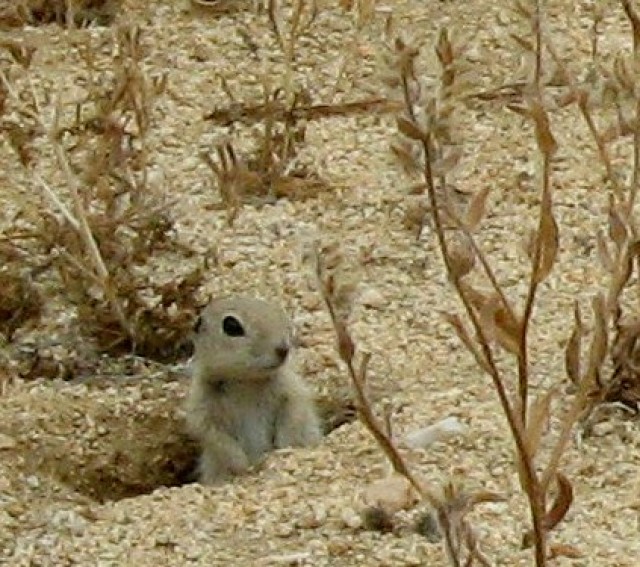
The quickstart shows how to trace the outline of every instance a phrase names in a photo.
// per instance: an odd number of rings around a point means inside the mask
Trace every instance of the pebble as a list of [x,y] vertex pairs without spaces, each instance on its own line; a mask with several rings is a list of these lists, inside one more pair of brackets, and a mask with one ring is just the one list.
[[604,422],[597,423],[592,426],[591,434],[595,437],[604,437],[609,435],[615,432],[616,425],[611,421],[602,421]]
[[367,288],[361,292],[360,296],[360,300],[361,304],[367,307],[375,309],[382,309],[386,306],[388,302],[384,296],[381,292],[374,288]]
[[17,444],[17,441],[12,437],[8,435],[4,434],[0,434],[0,450],[9,449],[15,448]]
[[350,507],[342,510],[341,515],[341,519],[345,526],[354,529],[358,529],[362,527],[363,522],[361,516],[357,513],[355,509]]

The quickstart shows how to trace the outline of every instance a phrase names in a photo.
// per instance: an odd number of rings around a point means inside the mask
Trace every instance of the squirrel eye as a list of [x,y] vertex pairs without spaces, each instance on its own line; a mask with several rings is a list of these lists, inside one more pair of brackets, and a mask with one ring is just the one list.
[[222,326],[223,330],[225,334],[231,337],[237,337],[245,335],[245,331],[241,323],[235,317],[231,316],[227,316],[223,319]]
[[199,316],[196,321],[193,327],[193,331],[196,333],[198,333],[202,327],[203,323],[203,320],[201,316]]

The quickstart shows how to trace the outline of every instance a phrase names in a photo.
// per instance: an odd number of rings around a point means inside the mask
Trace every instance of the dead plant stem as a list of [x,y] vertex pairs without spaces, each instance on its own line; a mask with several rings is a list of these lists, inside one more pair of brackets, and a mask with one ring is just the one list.
[[70,166],[64,150],[51,134],[49,138],[52,145],[58,162],[68,182],[74,206],[75,217],[79,225],[79,234],[84,244],[87,253],[92,262],[102,288],[123,330],[133,339],[134,334],[118,299],[111,286],[110,276],[88,222],[85,210],[80,196],[77,179]]
[[[540,484],[534,468],[533,461],[525,441],[524,424],[511,405],[499,372],[495,363],[489,343],[480,323],[479,319],[465,293],[458,278],[452,277],[453,271],[441,217],[441,212],[435,187],[432,163],[431,132],[426,132],[421,142],[424,155],[424,176],[438,242],[446,271],[453,284],[471,322],[490,370],[490,374],[514,440],[522,467],[525,490],[528,497],[535,539],[536,567],[546,567],[546,535],[543,523],[544,517],[544,496],[540,491]],[[410,119],[415,123],[417,122],[411,99],[407,75],[402,74],[402,87],[406,110]]]
[[620,201],[623,197],[623,191],[619,183],[611,162],[605,142],[598,130],[588,105],[589,101],[587,93],[578,88],[575,80],[565,64],[560,57],[552,43],[548,38],[545,38],[545,46],[556,64],[566,78],[567,84],[572,96],[575,100],[581,113],[596,144],[598,155],[605,168],[607,178],[612,186],[614,194]]
[[491,285],[500,300],[500,302],[507,311],[511,319],[515,319],[515,313],[512,306],[498,282],[494,272],[489,263],[484,253],[476,241],[471,232],[458,216],[448,206],[447,210],[449,216],[459,231],[465,236],[470,244],[472,249]]
[[[440,507],[439,499],[424,486],[414,475],[389,436],[385,434],[385,427],[379,421],[373,411],[365,391],[364,380],[367,369],[369,357],[365,355],[358,371],[355,367],[352,358],[344,360],[346,364],[350,378],[355,390],[357,401],[357,410],[363,423],[371,433],[386,455],[395,471],[405,477],[420,494],[434,507]],[[339,336],[339,319],[334,306],[327,294],[323,290],[323,295],[333,326]]]
[[541,88],[542,76],[542,23],[541,19],[542,17],[541,0],[536,0],[533,18],[533,30],[535,38],[535,64],[534,79],[536,91],[539,93]]
[[[526,429],[527,421],[529,370],[528,361],[528,330],[532,318],[536,295],[539,283],[539,276],[543,250],[541,240],[545,215],[549,212],[541,205],[539,217],[536,242],[529,285],[521,323],[518,359],[519,393],[520,397],[522,422]],[[550,156],[543,152],[542,191],[542,203],[550,201],[550,166]]]
[[[633,145],[633,167],[632,182],[626,209],[626,213],[629,217],[632,215],[640,183],[640,97],[636,93]],[[633,44],[633,54],[635,69],[640,63],[640,17],[630,0],[621,0],[624,11],[632,26]]]

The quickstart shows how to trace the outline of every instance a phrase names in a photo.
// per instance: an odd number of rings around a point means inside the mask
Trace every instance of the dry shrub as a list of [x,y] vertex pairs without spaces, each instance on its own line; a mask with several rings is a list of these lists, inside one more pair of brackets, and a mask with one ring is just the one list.
[[62,281],[65,301],[75,304],[81,328],[103,351],[114,354],[130,352],[161,360],[173,359],[182,354],[193,321],[200,306],[197,293],[205,274],[205,262],[178,240],[170,212],[172,204],[163,177],[151,169],[148,162],[147,134],[153,123],[152,113],[155,101],[164,91],[166,80],[163,75],[151,77],[144,72],[141,63],[144,52],[140,29],[135,26],[122,26],[116,30],[113,68],[105,72],[98,72],[90,43],[79,47],[86,63],[88,93],[86,99],[77,105],[71,121],[60,104],[55,105],[53,125],[45,123],[37,93],[27,90],[18,97],[10,86],[11,102],[20,118],[4,121],[3,126],[22,163],[34,169],[39,157],[33,149],[33,139],[45,133],[66,180],[68,193],[52,188],[46,180],[34,174],[50,206],[33,220],[32,236],[40,253],[46,255]]
[[231,101],[227,107],[219,108],[206,114],[204,118],[220,126],[227,127],[238,124],[250,126],[258,124],[260,128],[254,150],[244,157],[236,150],[232,140],[227,140],[219,144],[214,153],[203,153],[203,158],[214,174],[222,199],[220,207],[228,209],[230,217],[234,218],[241,203],[260,205],[282,197],[291,200],[306,200],[330,189],[329,184],[314,171],[296,160],[304,145],[308,121],[332,117],[389,113],[399,111],[400,103],[382,98],[375,98],[343,103],[312,103],[309,94],[303,91],[295,93],[292,103],[287,102],[283,89],[267,90],[263,98],[264,102],[257,104],[237,101],[224,80],[223,85]]
[[[169,213],[171,206],[163,180],[154,181],[147,163],[146,133],[151,126],[154,99],[164,91],[165,77],[147,77],[139,64],[143,53],[139,28],[121,27],[117,36],[119,59],[115,61],[113,80],[105,90],[98,88],[91,93],[83,108],[78,108],[76,122],[69,128],[61,128],[56,132],[59,138],[66,134],[77,151],[70,150],[71,159],[77,153],[86,222],[108,275],[107,282],[96,280],[96,270],[87,269],[91,264],[91,253],[82,232],[59,213],[46,215],[39,237],[48,248],[56,251],[55,263],[69,296],[77,305],[80,322],[97,341],[101,348],[109,352],[120,352],[124,349],[155,358],[172,358],[180,353],[199,306],[196,293],[204,277],[204,264],[199,262],[185,273],[172,274],[166,282],[149,276],[150,272],[157,264],[156,258],[166,258],[169,263],[193,265],[192,252],[180,244],[175,235],[174,222]],[[91,69],[91,49],[84,51]],[[104,82],[94,76],[92,84],[99,85]]]
[[67,25],[86,25],[90,24],[106,26],[112,23],[120,8],[122,0],[0,0],[0,27],[19,27],[25,25],[42,25],[52,23]]
[[[40,271],[29,251],[25,248],[25,244],[19,231],[10,231],[14,234],[0,234],[0,311],[0,332],[6,341],[12,341],[15,332],[27,323],[38,320],[42,312],[43,299],[34,282],[35,274]],[[0,62],[0,70],[4,73],[13,63],[28,69],[35,49],[24,42],[3,37],[0,41],[0,49],[8,55],[10,59]],[[23,163],[28,159],[26,154],[28,141],[19,141],[22,130],[18,128],[11,128],[11,124],[4,120],[8,95],[7,86],[3,81],[0,85],[0,119],[2,119],[2,128],[12,146],[24,148],[25,155],[19,157]]]
[[[312,37],[315,24],[322,8],[316,0],[267,0],[264,4],[271,31],[284,63],[284,70],[276,84],[271,77],[263,77],[263,94],[261,102],[242,101],[237,97],[224,77],[220,77],[222,88],[231,102],[225,107],[217,108],[204,116],[218,126],[234,128],[240,125],[252,125],[259,132],[252,150],[241,153],[232,136],[220,142],[213,151],[204,153],[202,157],[213,172],[223,202],[213,207],[227,209],[230,222],[235,218],[242,204],[249,203],[257,206],[281,198],[292,200],[306,200],[328,190],[329,184],[311,168],[301,163],[300,155],[305,143],[308,121],[358,114],[386,113],[399,111],[399,102],[379,97],[347,102],[313,101],[309,91],[301,85],[316,81],[316,76],[297,81],[299,70],[296,64],[300,39],[306,36]],[[341,3],[343,10],[355,10],[359,32],[373,19],[374,2],[367,0],[355,6],[351,3]],[[241,37],[256,58],[261,58],[261,49],[248,30],[240,30]],[[347,65],[345,57],[332,90],[334,97]],[[349,51],[357,59],[355,38]],[[219,2],[220,8],[224,9],[226,2]],[[193,0],[193,4],[210,4]]]
[[[122,216],[111,216],[103,212],[88,216],[88,222],[109,275],[108,284],[112,295],[105,294],[103,284],[89,271],[86,247],[77,232],[58,216],[48,213],[43,219],[38,236],[41,243],[51,250],[53,264],[61,278],[67,299],[77,306],[78,319],[85,333],[95,339],[100,350],[113,354],[131,352],[159,360],[170,360],[183,355],[187,338],[200,306],[197,293],[204,278],[204,264],[200,262],[186,274],[171,274],[166,281],[159,281],[149,275],[158,265],[157,258],[170,253],[172,261],[193,264],[190,251],[184,252],[173,234],[173,221],[164,210],[145,209],[140,203],[129,207]],[[114,302],[121,307],[120,313],[113,308]]]
[[611,356],[613,367],[612,375],[608,383],[604,401],[609,402],[620,402],[637,414],[640,401],[640,346],[638,342],[640,338],[640,320],[636,319],[628,322],[621,322],[618,326],[614,343],[611,350]]
[[216,149],[215,157],[208,153],[203,153],[203,158],[214,174],[222,200],[222,206],[228,210],[230,220],[235,218],[241,205],[247,203],[258,205],[272,202],[276,199],[303,200],[317,196],[321,191],[325,191],[328,186],[317,174],[304,165],[297,163],[296,159],[305,141],[306,121],[297,116],[297,109],[302,105],[308,103],[308,97],[303,94],[295,97],[291,105],[283,112],[279,112],[286,103],[282,100],[283,92],[279,90],[265,93],[265,101],[260,110],[263,118],[255,149],[250,156],[244,158],[240,156],[231,141],[222,142]]
[[193,15],[200,17],[218,17],[231,14],[236,12],[250,9],[254,3],[254,0],[190,0],[190,10]]
[[[264,78],[263,99],[258,107],[251,104],[239,102],[223,76],[221,80],[223,89],[230,99],[231,107],[208,114],[205,118],[219,122],[233,123],[242,116],[251,118],[260,117],[260,133],[252,155],[240,156],[232,140],[225,140],[215,150],[216,156],[206,153],[202,157],[213,171],[230,223],[236,216],[242,203],[264,204],[279,198],[302,199],[313,197],[327,188],[327,184],[314,172],[299,163],[297,157],[305,141],[306,121],[298,112],[300,108],[308,108],[311,102],[309,94],[294,82],[294,63],[296,56],[296,46],[301,36],[310,32],[318,14],[318,7],[315,0],[293,0],[289,6],[275,0],[269,0],[266,4],[267,15],[272,32],[284,59],[285,69],[279,84],[273,86],[268,78]],[[243,38],[258,57],[259,47],[253,41],[249,33],[243,33]]]
[[29,322],[37,321],[41,315],[43,304],[43,298],[34,282],[33,272],[27,254],[11,242],[0,242],[0,303],[0,332],[6,341],[11,341],[15,332]]
[[[381,531],[393,531],[395,515],[401,509],[409,508],[422,500],[432,507],[433,513],[434,530],[442,536],[447,554],[453,565],[472,565],[475,561],[484,566],[492,564],[479,547],[478,535],[468,516],[478,505],[504,500],[500,495],[485,490],[469,491],[453,480],[440,487],[431,486],[421,475],[414,470],[392,434],[390,408],[381,416],[376,413],[369,395],[368,367],[371,356],[368,352],[360,352],[349,331],[348,321],[355,291],[355,283],[352,277],[358,266],[344,256],[338,246],[308,251],[308,258],[314,270],[318,286],[330,315],[336,338],[336,349],[347,370],[354,393],[354,404],[358,417],[380,446],[391,465],[395,474],[375,482],[367,487],[366,492],[374,492],[380,499],[362,510],[362,521],[366,528]],[[399,477],[404,477],[404,482],[398,483]]]
[[[385,77],[386,86],[402,94],[406,110],[397,120],[401,141],[392,147],[406,173],[423,177],[414,192],[424,192],[427,200],[410,219],[421,228],[427,215],[432,223],[447,275],[463,306],[464,316],[452,312],[445,315],[460,339],[489,378],[498,397],[516,447],[516,466],[522,489],[529,501],[532,529],[524,534],[523,545],[535,547],[535,565],[546,566],[549,557],[548,534],[563,520],[573,501],[572,482],[558,469],[576,421],[587,418],[600,403],[614,401],[633,406],[638,402],[637,341],[640,328],[634,317],[623,323],[623,315],[629,308],[624,299],[640,250],[633,210],[640,181],[640,105],[637,93],[637,73],[632,72],[640,63],[640,18],[631,2],[620,2],[633,27],[634,55],[617,57],[609,71],[602,67],[599,91],[589,82],[579,86],[545,32],[542,2],[517,2],[516,11],[531,27],[531,37],[511,34],[526,62],[524,77],[482,94],[469,93],[463,49],[454,44],[447,29],[441,31],[435,50],[441,67],[438,82],[427,87],[419,62],[420,48],[399,37],[392,41],[386,61],[389,72]],[[592,302],[594,329],[587,333],[576,305],[574,327],[565,352],[567,372],[576,387],[575,395],[561,420],[560,432],[553,443],[545,467],[539,464],[545,428],[550,418],[554,387],[530,400],[530,361],[529,334],[539,288],[555,266],[559,247],[559,228],[554,214],[553,159],[557,151],[549,109],[576,103],[593,137],[608,180],[610,195],[608,234],[599,236],[598,249],[609,279],[606,291],[596,294]],[[530,265],[528,290],[519,307],[508,296],[476,238],[487,208],[488,190],[480,190],[464,209],[454,206],[447,179],[459,156],[455,111],[470,98],[508,102],[506,107],[532,123],[537,149],[540,197],[537,226],[530,230],[526,249]],[[622,135],[634,135],[633,169],[627,186],[622,180],[626,177],[613,170],[607,143]],[[603,134],[596,125],[592,110],[613,98],[618,109],[617,122]],[[510,375],[497,363],[506,357],[513,359],[516,384],[509,384]],[[454,565],[463,564],[463,558],[450,550],[449,557]],[[582,340],[589,334],[588,354],[583,357]],[[612,362],[613,374],[605,380],[607,361]],[[557,88],[552,96],[546,91],[549,84]],[[556,486],[555,496],[549,491],[552,480]],[[597,54],[597,42],[594,38],[592,53]],[[599,17],[594,9],[594,30]],[[507,87],[510,96],[501,97]],[[346,354],[352,348],[341,347]]]
[[[595,71],[580,82],[567,62],[562,59],[549,38],[545,39],[545,46],[556,69],[555,75],[562,78],[556,101],[559,106],[576,105],[596,145],[598,157],[603,167],[609,199],[607,231],[598,231],[596,238],[598,257],[607,277],[607,286],[592,301],[593,323],[591,343],[586,356],[581,354],[582,340],[589,332],[576,305],[575,320],[565,356],[568,375],[574,384],[587,391],[581,418],[589,426],[595,411],[603,404],[618,403],[637,413],[640,399],[640,376],[637,370],[636,345],[640,331],[636,315],[640,302],[634,278],[638,276],[638,258],[640,254],[640,234],[635,210],[640,182],[640,104],[637,69],[640,64],[640,17],[633,2],[621,0],[620,5],[631,25],[633,44],[632,53],[619,52],[607,63],[602,59],[598,43],[598,26],[604,16],[604,7],[593,5],[592,62]],[[633,150],[631,160],[625,164],[616,166],[611,156],[611,145],[630,139]]]
[[[435,48],[439,66],[435,81],[428,79],[420,58],[422,47],[399,36],[391,39],[384,60],[386,68],[383,77],[386,87],[403,98],[404,111],[396,118],[400,140],[392,148],[407,174],[422,178],[411,192],[424,195],[424,205],[418,218],[419,230],[428,218],[433,227],[447,276],[459,298],[464,314],[445,313],[454,331],[487,375],[499,400],[515,446],[515,466],[522,490],[529,502],[532,528],[523,534],[523,545],[534,547],[535,564],[540,567],[548,564],[548,535],[565,517],[573,501],[573,485],[559,469],[559,462],[570,438],[569,434],[584,408],[588,393],[587,381],[579,381],[579,390],[572,405],[562,418],[562,428],[543,467],[540,455],[555,388],[531,397],[529,333],[539,289],[554,267],[559,249],[559,231],[553,208],[552,160],[557,148],[545,102],[542,67],[542,9],[537,1],[531,6],[517,5],[521,13],[531,23],[533,39],[519,39],[535,60],[520,102],[508,107],[531,122],[534,128],[537,153],[532,159],[539,162],[540,204],[537,225],[530,230],[528,289],[519,306],[508,296],[477,239],[488,205],[489,190],[479,190],[465,207],[456,206],[447,178],[461,155],[461,129],[457,128],[455,118],[475,88],[470,67],[464,56],[465,45],[454,42],[448,29],[441,30]],[[451,565],[491,564],[479,549],[476,532],[465,516],[477,504],[498,499],[494,494],[470,494],[456,483],[449,483],[441,492],[428,488],[408,465],[391,436],[389,420],[377,417],[367,397],[366,386],[368,356],[365,352],[357,362],[357,349],[348,331],[345,318],[336,310],[333,299],[334,281],[324,273],[320,257],[316,273],[335,328],[339,354],[348,369],[357,397],[359,415],[389,459],[395,471],[406,477],[415,489],[435,510]],[[512,361],[513,369],[507,372],[499,361]],[[509,383],[512,375],[518,377],[515,384]]]

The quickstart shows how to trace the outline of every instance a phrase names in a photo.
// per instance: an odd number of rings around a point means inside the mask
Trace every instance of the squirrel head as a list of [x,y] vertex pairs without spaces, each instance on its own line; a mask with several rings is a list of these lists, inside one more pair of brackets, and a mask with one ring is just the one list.
[[223,380],[259,380],[271,377],[275,371],[287,362],[292,345],[292,324],[284,311],[278,306],[260,299],[244,297],[213,299],[203,311],[194,326],[194,368],[199,375],[214,382]]

